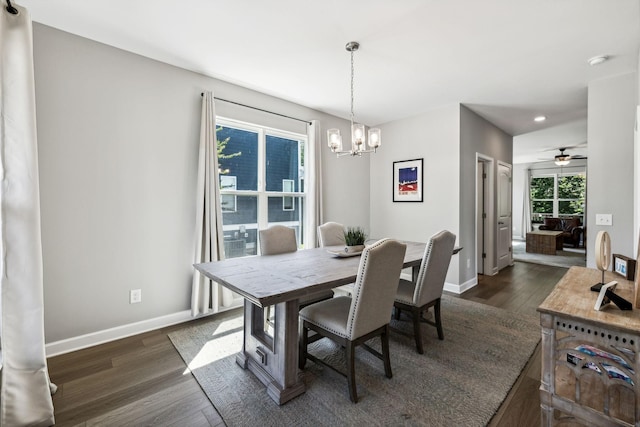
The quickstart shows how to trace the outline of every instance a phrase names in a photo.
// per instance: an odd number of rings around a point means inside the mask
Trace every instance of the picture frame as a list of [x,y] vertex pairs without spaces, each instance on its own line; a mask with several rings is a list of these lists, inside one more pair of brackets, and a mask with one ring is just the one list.
[[617,274],[623,277],[627,280],[635,280],[636,260],[626,256],[618,254],[612,254],[613,261],[612,266],[612,271]]
[[393,162],[393,202],[423,202],[423,158],[398,161]]
[[600,290],[598,297],[594,306],[594,310],[598,310],[598,311],[602,310],[605,306],[611,302],[610,298],[606,295],[608,290],[612,292],[616,289],[617,283],[616,281],[612,281],[603,285]]

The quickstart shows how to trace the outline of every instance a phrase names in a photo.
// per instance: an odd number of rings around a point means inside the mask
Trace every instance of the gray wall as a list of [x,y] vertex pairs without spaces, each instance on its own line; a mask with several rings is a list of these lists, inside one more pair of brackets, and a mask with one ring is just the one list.
[[[635,238],[633,217],[634,171],[634,128],[638,78],[635,72],[614,77],[594,81],[589,84],[588,99],[588,136],[589,146],[587,186],[587,248],[594,248],[597,231],[606,230],[611,238],[612,252],[634,257],[633,247]],[[613,214],[612,226],[603,226],[595,225],[595,214]],[[587,267],[595,267],[594,250],[587,250]]]
[[[458,216],[459,174],[459,109],[457,104],[426,112],[418,116],[387,123],[380,126],[385,150],[370,158],[371,164],[370,178],[371,188],[371,225],[372,235],[376,237],[392,237],[415,241],[426,241],[430,236],[443,229],[447,229],[457,235],[459,226]],[[392,202],[392,178],[393,162],[418,158],[424,158],[424,184],[423,203]],[[458,284],[457,269],[457,257],[453,257],[446,282]]]
[[[424,240],[441,229],[448,229],[457,235],[456,244],[464,248],[460,254],[453,257],[447,277],[448,284],[461,286],[467,283],[475,284],[476,277],[475,264],[476,255],[475,238],[475,195],[476,185],[475,181],[476,151],[510,164],[512,157],[512,137],[488,122],[462,105],[456,104],[427,112],[418,116],[387,123],[381,126],[386,147],[392,145],[390,152],[371,157],[371,225],[374,235],[381,237],[390,236],[411,240]],[[392,162],[424,157],[424,203],[392,203]],[[467,269],[467,259],[472,261]]]
[[[189,309],[194,239],[195,194],[202,91],[213,89],[216,96],[304,119],[319,119],[322,128],[337,127],[348,133],[348,122],[313,110],[34,23],[34,49],[41,197],[46,339],[48,343],[173,314]],[[323,145],[324,218],[351,224],[369,225],[369,162],[365,159],[335,159]],[[305,133],[304,124],[217,101],[217,113],[222,116]],[[128,300],[129,289],[142,289],[142,303],[130,305]]]
[[[493,173],[494,179],[493,190],[497,197],[497,181],[498,160],[511,165],[513,156],[512,145],[513,137],[487,121],[466,107],[461,104],[460,110],[460,227],[459,244],[465,248],[460,254],[460,283],[464,283],[475,279],[476,275],[475,265],[476,255],[476,154],[478,153],[493,159]],[[497,219],[494,215],[493,228],[493,243],[492,252],[493,268],[497,268],[497,258],[496,254],[497,242],[496,230]],[[493,197],[493,212],[497,211],[497,198]],[[467,260],[470,260],[470,267],[467,269]]]

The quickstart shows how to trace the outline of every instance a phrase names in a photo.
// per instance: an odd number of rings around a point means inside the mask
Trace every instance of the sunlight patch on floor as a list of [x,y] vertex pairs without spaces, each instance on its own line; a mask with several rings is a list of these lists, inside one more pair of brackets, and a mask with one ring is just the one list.
[[184,375],[189,374],[194,370],[215,362],[231,355],[238,353],[242,349],[243,327],[243,319],[240,315],[239,317],[222,322],[210,339],[199,351],[193,359],[188,363],[188,367],[183,373]]

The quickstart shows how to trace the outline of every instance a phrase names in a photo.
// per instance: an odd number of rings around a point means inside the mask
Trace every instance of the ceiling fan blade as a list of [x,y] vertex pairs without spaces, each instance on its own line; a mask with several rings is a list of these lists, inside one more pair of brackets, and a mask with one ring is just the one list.
[[556,151],[565,150],[569,150],[579,148],[583,148],[587,147],[587,142],[583,142],[575,145],[559,146],[542,150],[540,151],[543,152]]

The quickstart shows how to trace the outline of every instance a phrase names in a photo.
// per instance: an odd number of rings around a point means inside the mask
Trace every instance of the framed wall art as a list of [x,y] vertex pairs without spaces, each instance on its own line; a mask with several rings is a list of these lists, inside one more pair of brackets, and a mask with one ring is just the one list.
[[613,254],[612,257],[613,258],[612,271],[622,276],[628,280],[635,280],[636,260],[619,254]]
[[423,158],[418,159],[408,160],[393,162],[393,202],[423,202]]

